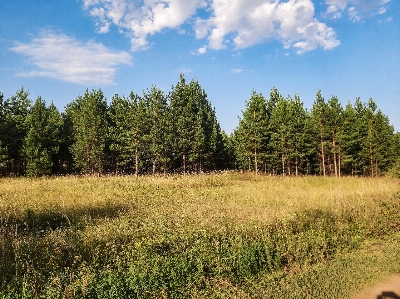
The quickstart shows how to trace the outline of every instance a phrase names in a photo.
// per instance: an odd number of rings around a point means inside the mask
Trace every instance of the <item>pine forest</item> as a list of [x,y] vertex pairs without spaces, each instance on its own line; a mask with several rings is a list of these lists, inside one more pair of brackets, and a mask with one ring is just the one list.
[[32,176],[78,174],[98,175],[103,174],[122,175],[126,174],[145,175],[194,174],[226,170],[285,176],[315,175],[326,176],[380,176],[400,167],[400,132],[396,133],[387,116],[380,110],[372,99],[365,103],[358,98],[343,107],[336,96],[327,99],[318,91],[311,109],[307,110],[298,95],[283,97],[276,88],[272,89],[268,97],[253,91],[233,133],[228,136],[220,127],[215,111],[205,92],[196,80],[187,82],[182,74],[178,83],[167,93],[153,85],[141,95],[132,92],[127,96],[114,95],[109,103],[100,90],[86,91],[65,107],[65,111],[61,113],[52,102],[49,106],[40,96],[34,102],[29,99],[29,93],[23,87],[7,100],[0,92],[0,173],[4,176]]

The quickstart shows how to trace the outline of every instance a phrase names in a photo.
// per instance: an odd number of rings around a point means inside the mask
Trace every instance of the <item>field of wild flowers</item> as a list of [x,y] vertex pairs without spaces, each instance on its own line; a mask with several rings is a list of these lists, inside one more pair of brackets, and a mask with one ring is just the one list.
[[384,273],[400,272],[400,235],[396,232],[400,231],[400,181],[387,178],[367,178],[275,177],[247,174],[226,173],[217,175],[154,177],[69,177],[0,179],[0,298],[342,298],[354,292],[365,283],[375,280]]

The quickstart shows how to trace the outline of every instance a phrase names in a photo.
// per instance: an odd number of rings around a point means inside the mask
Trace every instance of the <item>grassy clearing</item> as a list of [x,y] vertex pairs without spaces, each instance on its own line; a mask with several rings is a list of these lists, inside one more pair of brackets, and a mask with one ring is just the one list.
[[143,177],[66,177],[39,179],[0,179],[1,285],[0,298],[188,298],[213,297],[274,298],[271,294],[297,294],[291,298],[340,298],[368,280],[368,271],[360,271],[360,277],[355,284],[347,284],[348,279],[334,289],[330,284],[349,269],[362,269],[356,258],[363,255],[368,261],[369,252],[364,248],[367,240],[388,240],[386,254],[373,265],[377,269],[400,252],[395,250],[400,238],[390,237],[400,229],[398,210],[400,206],[399,181],[385,178],[321,178],[317,177],[285,178],[229,174],[189,177],[169,177],[165,178]]

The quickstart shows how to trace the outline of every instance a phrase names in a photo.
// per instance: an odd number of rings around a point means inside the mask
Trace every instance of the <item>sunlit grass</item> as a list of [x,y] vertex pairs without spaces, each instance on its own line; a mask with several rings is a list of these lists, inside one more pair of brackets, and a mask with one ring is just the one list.
[[0,211],[16,216],[21,215],[28,209],[34,211],[51,210],[66,213],[96,209],[128,211],[140,212],[151,218],[162,216],[181,218],[190,218],[198,224],[209,223],[216,225],[220,219],[229,219],[239,224],[253,222],[269,223],[303,209],[326,209],[337,213],[362,206],[373,207],[384,197],[389,198],[399,191],[399,181],[385,178],[327,178],[315,177],[293,178],[267,177],[249,175],[226,174],[222,175],[208,175],[200,176],[156,178],[150,177],[99,177],[62,177],[46,179],[0,179]]
[[[399,180],[386,178],[274,177],[246,174],[227,173],[217,175],[154,177],[60,177],[29,179],[0,179],[0,248],[2,255],[0,270],[3,274],[2,287],[9,298],[25,292],[28,298],[119,298],[125,290],[135,298],[163,297],[157,293],[163,291],[166,297],[175,298],[197,297],[210,292],[210,287],[215,288],[215,294],[227,287],[247,299],[251,294],[245,287],[250,282],[257,286],[260,275],[274,276],[278,273],[296,273],[332,260],[336,257],[356,249],[368,238],[387,236],[400,229],[398,210],[400,206]],[[118,285],[121,291],[109,291]]]

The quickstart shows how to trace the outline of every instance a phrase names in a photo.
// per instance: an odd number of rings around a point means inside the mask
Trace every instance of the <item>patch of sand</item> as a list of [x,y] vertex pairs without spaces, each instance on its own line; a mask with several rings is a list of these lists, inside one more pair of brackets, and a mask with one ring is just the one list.
[[364,290],[349,299],[400,299],[400,274],[392,276],[384,282],[382,282],[373,287]]

